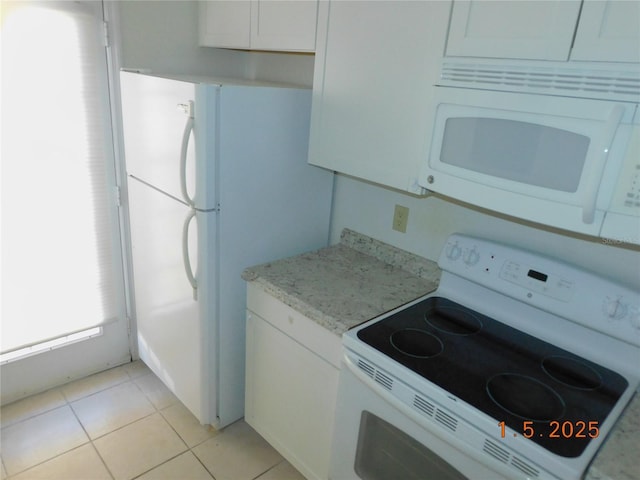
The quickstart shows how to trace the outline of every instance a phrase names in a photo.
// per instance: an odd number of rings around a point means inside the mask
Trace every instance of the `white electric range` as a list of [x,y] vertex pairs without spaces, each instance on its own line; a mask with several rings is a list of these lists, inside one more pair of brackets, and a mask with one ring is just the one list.
[[483,480],[527,478],[579,480],[637,389],[640,381],[640,293],[560,261],[486,240],[456,234],[449,238],[438,261],[443,273],[438,290],[355,328],[343,335],[344,353],[335,423],[331,475],[334,480],[431,479],[464,479]]

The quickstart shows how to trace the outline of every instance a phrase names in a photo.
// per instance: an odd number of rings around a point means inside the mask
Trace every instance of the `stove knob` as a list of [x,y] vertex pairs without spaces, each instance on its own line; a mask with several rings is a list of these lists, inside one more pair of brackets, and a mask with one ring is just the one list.
[[619,297],[613,300],[607,297],[604,303],[604,312],[608,319],[613,320],[617,320],[622,318],[626,315],[627,311],[627,305],[623,303]]
[[632,308],[629,314],[629,321],[632,327],[640,332],[640,310],[637,308]]
[[451,260],[457,260],[460,256],[462,252],[462,250],[458,244],[457,242],[452,245],[449,245],[446,250],[446,256]]
[[478,263],[480,256],[479,252],[474,248],[466,251],[463,257],[463,260],[466,265],[472,266]]

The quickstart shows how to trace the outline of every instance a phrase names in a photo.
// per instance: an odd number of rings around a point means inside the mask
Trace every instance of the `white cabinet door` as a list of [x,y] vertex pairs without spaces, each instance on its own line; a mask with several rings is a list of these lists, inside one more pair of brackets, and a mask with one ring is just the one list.
[[555,60],[568,60],[572,41],[580,9],[581,0],[455,0],[453,5],[446,54],[450,56],[459,56]]
[[591,0],[584,2],[571,56],[571,60],[619,62],[640,62],[640,2],[636,0],[598,1]]
[[413,193],[422,193],[416,182],[421,165],[426,157],[430,135],[430,97],[443,53],[451,1],[406,1],[382,2],[334,1],[330,5],[320,2],[313,95],[309,162],[326,168]]
[[287,0],[252,1],[251,16],[251,49],[264,50],[303,51],[313,52],[315,48],[317,11],[317,0],[299,0],[293,1]]
[[[256,314],[249,311],[247,315],[247,330],[246,397],[245,420],[308,479],[328,479],[329,461],[339,372],[337,368]],[[339,345],[340,339],[336,335],[335,341]]]
[[251,36],[250,23],[251,2],[247,0],[213,0],[199,2],[199,42],[201,46],[208,46],[226,48],[249,49]]
[[223,48],[282,51],[313,52],[315,48],[316,26],[318,0],[210,0],[199,2],[199,45]]

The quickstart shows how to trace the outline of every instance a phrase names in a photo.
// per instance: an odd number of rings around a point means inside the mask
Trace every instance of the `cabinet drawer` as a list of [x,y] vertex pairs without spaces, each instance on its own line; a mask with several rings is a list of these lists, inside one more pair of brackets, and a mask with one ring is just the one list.
[[247,308],[259,316],[265,319],[275,327],[319,356],[337,368],[340,368],[341,354],[341,338],[264,291],[261,287],[254,282],[247,282]]

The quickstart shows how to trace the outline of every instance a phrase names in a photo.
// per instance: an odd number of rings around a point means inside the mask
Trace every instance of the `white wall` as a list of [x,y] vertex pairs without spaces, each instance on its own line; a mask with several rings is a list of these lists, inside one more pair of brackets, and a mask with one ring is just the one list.
[[[591,237],[574,235],[491,214],[450,202],[434,196],[423,198],[413,196],[341,175],[336,180],[331,237],[331,242],[336,243],[343,228],[347,227],[364,234],[433,260],[437,260],[444,242],[450,233],[459,232],[483,237],[527,248],[578,265],[636,288],[640,288],[640,247],[628,245],[608,245],[603,240]],[[409,208],[407,232],[403,234],[391,229],[395,204],[399,204]]]
[[126,68],[145,68],[155,72],[174,73],[212,74],[217,71],[221,74],[239,75],[243,72],[242,57],[230,51],[198,47],[198,32],[197,28],[198,8],[196,1],[152,1],[127,0],[115,2],[115,6],[118,10],[122,48],[122,65]]
[[124,68],[141,68],[160,73],[185,73],[286,82],[303,86],[312,86],[314,56],[306,54],[292,54],[238,51],[198,46],[198,2],[193,0],[153,1],[130,0],[112,2],[118,16],[121,42],[121,63]]

